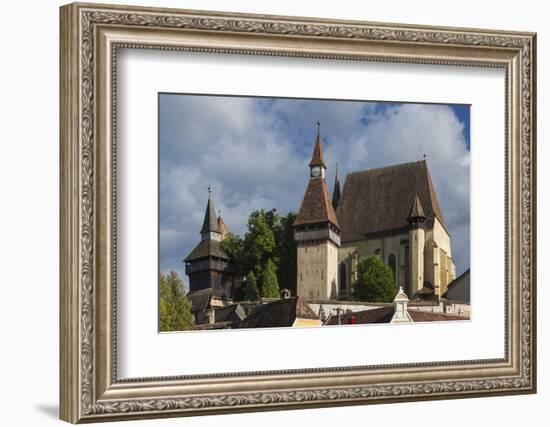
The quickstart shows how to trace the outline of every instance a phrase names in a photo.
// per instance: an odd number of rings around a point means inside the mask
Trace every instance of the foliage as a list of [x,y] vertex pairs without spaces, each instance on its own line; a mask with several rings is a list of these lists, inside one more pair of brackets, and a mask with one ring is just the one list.
[[297,284],[297,246],[294,240],[294,233],[293,224],[296,218],[296,214],[291,212],[280,219],[280,227],[278,233],[276,234],[277,246],[277,257],[279,261],[277,272],[278,282],[288,289],[296,296]]
[[276,267],[273,261],[270,259],[267,264],[262,273],[261,280],[261,291],[262,297],[269,298],[279,298],[279,286],[276,273]]
[[276,247],[275,234],[273,228],[275,217],[275,213],[273,210],[267,213],[263,210],[253,211],[248,220],[248,230],[244,238],[244,246],[248,256],[255,261],[255,264],[266,265],[268,259],[272,258]]
[[376,302],[392,302],[396,294],[397,290],[392,270],[384,263],[380,257],[376,256],[368,256],[360,259],[357,266],[358,279],[355,285],[354,295],[356,299],[363,301]]
[[259,298],[259,292],[257,286],[256,279],[254,274],[251,270],[246,277],[244,297],[245,301],[257,301]]
[[[257,281],[257,288],[262,296],[266,296],[263,290],[264,278],[270,262],[269,271],[275,273],[277,281],[277,289],[279,282],[295,293],[296,289],[296,246],[294,239],[292,225],[296,216],[293,212],[282,218],[275,209],[266,211],[262,209],[254,211],[249,215],[247,231],[243,238],[231,233],[221,242],[221,247],[233,261],[236,267],[238,277],[245,277],[249,272],[253,272]],[[246,282],[241,297],[246,299]],[[269,290],[272,295],[274,290]]]
[[171,271],[168,275],[160,274],[160,294],[159,305],[160,327],[160,331],[178,331],[191,329],[194,324],[194,318],[191,309],[191,304],[184,292],[184,287],[183,282],[175,271]]
[[230,232],[226,235],[225,239],[221,241],[220,246],[223,251],[232,259],[234,263],[237,268],[237,273],[238,277],[243,277],[246,273],[248,271],[247,266],[249,262],[244,246],[244,240],[239,236]]

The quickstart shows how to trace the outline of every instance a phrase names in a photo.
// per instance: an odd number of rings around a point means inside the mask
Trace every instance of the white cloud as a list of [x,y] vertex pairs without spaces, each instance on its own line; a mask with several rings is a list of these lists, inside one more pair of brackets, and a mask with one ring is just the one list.
[[342,181],[346,172],[421,159],[425,152],[446,221],[452,235],[453,254],[460,269],[469,266],[469,152],[464,141],[462,125],[448,106],[413,104],[389,104],[385,107],[372,103],[294,100],[171,95],[161,97],[161,270],[176,269],[183,275],[182,260],[198,241],[207,197],[207,187],[211,184],[216,208],[221,209],[226,223],[233,232],[244,233],[248,215],[254,209],[275,207],[282,213],[298,209],[308,178],[308,163],[315,137],[316,121],[320,120],[325,149],[325,156],[329,165],[329,185],[333,183],[334,163],[339,162]]

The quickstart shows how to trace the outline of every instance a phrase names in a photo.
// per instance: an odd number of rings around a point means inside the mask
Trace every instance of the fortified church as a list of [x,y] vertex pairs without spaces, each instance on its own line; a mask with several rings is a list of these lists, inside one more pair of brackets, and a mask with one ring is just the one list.
[[325,178],[327,166],[323,152],[319,128],[309,166],[310,178],[294,226],[294,234],[297,245],[297,294],[303,298],[327,300],[350,299],[353,285],[357,278],[357,264],[360,257],[378,255],[392,269],[397,284],[407,295],[415,297],[441,297],[455,277],[455,266],[452,259],[450,239],[427,165],[426,160],[355,172],[347,174],[342,191],[337,171],[331,200]]
[[[350,300],[357,277],[357,266],[359,258],[371,255],[378,255],[393,271],[396,283],[410,297],[441,298],[455,277],[455,266],[452,259],[450,238],[429,172],[426,160],[349,173],[341,189],[337,170],[331,199],[326,180],[326,163],[318,124],[317,134],[309,167],[309,181],[294,224],[294,236],[297,246],[297,296],[307,300]],[[184,261],[190,284],[190,294],[205,293],[225,299],[231,299],[238,284],[234,268],[228,255],[221,249],[220,243],[228,232],[221,215],[217,216],[210,193],[201,232],[201,240]]]

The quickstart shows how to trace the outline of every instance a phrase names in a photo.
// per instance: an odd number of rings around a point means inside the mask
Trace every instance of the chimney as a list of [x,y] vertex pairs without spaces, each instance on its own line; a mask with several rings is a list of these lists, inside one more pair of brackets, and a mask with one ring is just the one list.
[[394,315],[389,323],[408,323],[413,321],[409,314],[407,307],[409,300],[402,287],[400,287],[398,292],[393,302],[395,309]]
[[285,288],[283,288],[280,292],[280,298],[283,299],[290,299],[291,297],[291,291],[289,289]]

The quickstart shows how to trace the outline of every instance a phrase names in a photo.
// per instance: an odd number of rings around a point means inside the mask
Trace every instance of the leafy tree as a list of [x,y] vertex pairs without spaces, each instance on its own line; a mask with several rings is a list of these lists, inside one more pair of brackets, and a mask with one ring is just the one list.
[[[264,277],[268,268],[269,261],[271,261],[270,270],[275,272],[278,283],[296,293],[296,246],[294,238],[292,225],[296,217],[293,212],[281,218],[276,209],[266,210],[261,209],[252,212],[249,217],[247,231],[243,238],[231,233],[221,242],[221,247],[233,261],[236,267],[238,277],[244,277],[251,271],[257,279],[256,286],[261,296],[265,296],[263,289]],[[246,298],[246,282],[237,294],[235,299]]]
[[268,298],[279,298],[279,286],[276,273],[276,267],[273,261],[270,259],[267,263],[262,275],[261,279],[261,292],[263,297]]
[[397,290],[392,270],[377,256],[368,256],[360,259],[357,266],[358,279],[355,285],[354,295],[356,299],[364,301],[377,302],[391,302],[395,297]]
[[246,253],[254,262],[255,265],[266,265],[268,259],[273,257],[276,246],[275,235],[270,224],[274,219],[274,211],[268,214],[263,210],[253,211],[249,218],[248,225],[248,230],[244,238],[244,245]]
[[220,246],[223,251],[230,257],[234,263],[237,269],[237,275],[241,277],[245,275],[248,270],[249,261],[245,250],[244,243],[243,239],[239,236],[230,232],[226,236],[224,240],[221,241]]
[[297,248],[296,243],[294,240],[294,233],[293,224],[296,218],[296,214],[291,212],[280,219],[280,227],[276,235],[277,245],[277,258],[279,259],[279,263],[277,273],[279,284],[291,290],[294,295],[296,294],[297,286]]
[[256,279],[254,274],[251,270],[246,277],[245,288],[244,299],[248,301],[257,301],[259,298],[259,292],[257,286]]
[[168,275],[160,274],[160,297],[159,304],[160,326],[160,331],[174,331],[189,330],[194,324],[194,318],[191,309],[191,304],[184,292],[183,282],[175,271],[171,271]]

